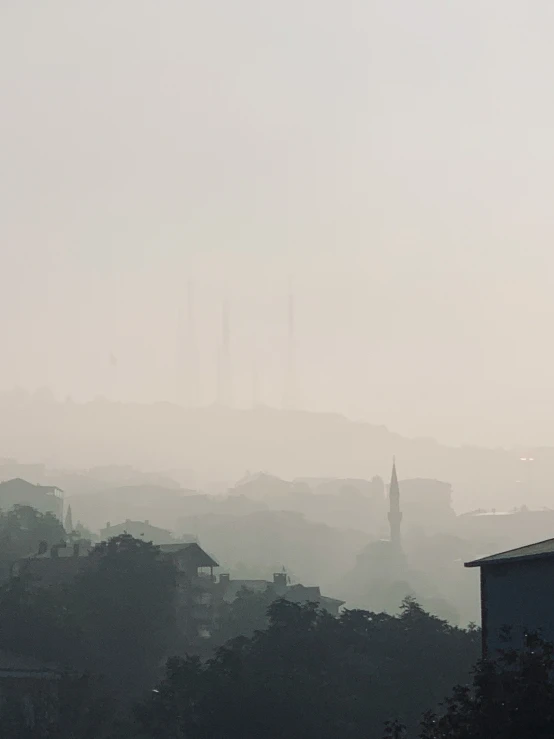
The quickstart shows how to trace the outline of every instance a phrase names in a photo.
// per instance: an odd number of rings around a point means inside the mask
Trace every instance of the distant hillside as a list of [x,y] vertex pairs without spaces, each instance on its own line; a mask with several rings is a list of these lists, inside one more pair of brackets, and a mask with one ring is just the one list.
[[353,422],[340,415],[303,412],[284,412],[270,409],[230,410],[211,408],[188,410],[166,403],[147,405],[113,403],[101,400],[84,404],[28,401],[5,395],[0,401],[2,420],[0,435],[1,454],[26,462],[44,462],[50,466],[87,468],[96,465],[133,465],[145,470],[164,470],[179,468],[193,469],[200,483],[216,480],[234,481],[243,476],[246,470],[267,470],[286,479],[309,476],[369,478],[377,473],[387,479],[390,471],[392,456],[396,454],[400,477],[435,478],[453,483],[455,504],[458,509],[485,507],[507,508],[524,503],[532,507],[550,504],[554,466],[554,449],[535,450],[533,463],[522,463],[518,451],[446,447],[432,440],[404,438],[381,426]]

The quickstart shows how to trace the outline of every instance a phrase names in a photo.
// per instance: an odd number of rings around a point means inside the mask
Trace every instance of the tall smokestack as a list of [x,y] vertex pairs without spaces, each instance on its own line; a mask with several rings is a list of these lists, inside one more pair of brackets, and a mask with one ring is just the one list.
[[230,407],[232,400],[231,366],[230,345],[230,330],[229,307],[227,298],[223,303],[222,310],[222,332],[221,343],[218,362],[218,404],[223,406]]
[[287,410],[294,410],[296,403],[296,373],[295,328],[295,303],[291,285],[289,286],[288,305],[287,346],[286,371],[284,399],[284,408]]

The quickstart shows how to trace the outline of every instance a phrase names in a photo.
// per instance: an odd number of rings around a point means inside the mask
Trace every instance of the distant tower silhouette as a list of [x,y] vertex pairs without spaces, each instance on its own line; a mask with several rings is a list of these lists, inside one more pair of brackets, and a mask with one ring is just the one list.
[[188,339],[189,358],[188,365],[188,384],[189,406],[197,404],[198,400],[198,360],[195,313],[195,300],[194,283],[189,280],[187,293],[188,301],[187,309]]
[[254,348],[253,356],[252,369],[252,406],[255,410],[260,404],[260,385],[259,370],[258,355],[257,348]]
[[293,410],[296,405],[296,358],[295,335],[295,305],[294,296],[291,288],[289,288],[288,303],[288,318],[287,351],[287,361],[285,382],[284,403],[285,410]]
[[117,386],[117,359],[112,350],[109,355],[109,386],[108,397],[112,400],[116,400],[117,396],[116,388]]
[[229,309],[228,301],[224,300],[222,308],[222,335],[218,361],[218,404],[224,406],[231,407],[232,398],[230,344],[230,332]]
[[184,309],[181,305],[179,312],[178,342],[177,351],[177,396],[178,402],[191,407],[198,403],[198,362],[195,317],[195,297],[194,284],[190,279],[187,284],[187,295],[186,318],[184,314]]
[[401,552],[401,534],[400,529],[402,518],[402,514],[400,510],[400,493],[395,462],[395,458],[393,458],[393,464],[389,494],[389,511],[388,518],[390,526],[390,540],[394,550],[397,552]]
[[67,534],[70,534],[73,530],[73,523],[71,506],[69,503],[65,519],[64,527]]

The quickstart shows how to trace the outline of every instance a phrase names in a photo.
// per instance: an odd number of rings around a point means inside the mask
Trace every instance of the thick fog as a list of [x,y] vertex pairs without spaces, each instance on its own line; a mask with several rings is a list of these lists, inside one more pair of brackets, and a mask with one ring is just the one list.
[[272,4],[261,0],[39,0],[0,2],[0,671],[0,736],[119,739],[325,737],[461,737],[493,726],[496,736],[554,736],[552,713],[552,629],[554,429],[552,322],[554,315],[554,220],[552,216],[554,11],[552,0],[289,0]]
[[229,298],[233,401],[244,408],[252,404],[254,364],[260,403],[282,404],[286,354],[286,305],[290,280],[295,294],[298,405],[304,409],[337,411],[414,436],[429,435],[448,443],[553,444],[552,352],[548,338],[553,311],[550,184],[553,157],[551,80],[554,10],[548,0],[475,3],[301,0],[276,4],[242,0],[232,3],[151,2],[75,3],[52,0],[47,3],[4,2],[0,11],[1,158],[2,346],[1,387],[50,387],[57,396],[86,400],[99,395],[130,401],[178,400],[184,398],[181,316],[186,310],[188,280],[194,281],[199,406],[215,399],[222,300]]

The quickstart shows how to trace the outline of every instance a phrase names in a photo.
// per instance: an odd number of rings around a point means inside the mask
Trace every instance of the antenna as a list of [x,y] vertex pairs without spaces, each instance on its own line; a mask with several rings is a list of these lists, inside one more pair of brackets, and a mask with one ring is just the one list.
[[189,279],[187,290],[187,319],[189,355],[188,360],[188,400],[191,407],[197,403],[198,397],[198,362],[195,311],[195,286],[193,281]]
[[253,361],[252,372],[252,406],[255,410],[259,405],[259,375],[258,360],[257,351],[254,347]]
[[222,334],[218,362],[218,403],[223,406],[229,407],[231,404],[231,369],[230,346],[230,331],[229,304],[226,298],[222,305]]
[[253,350],[252,371],[252,408],[259,408],[263,403],[264,383],[264,376],[263,372],[264,368],[263,363],[263,352],[260,361],[260,354],[259,347],[256,343]]
[[287,347],[286,370],[284,401],[284,408],[288,410],[294,409],[296,401],[296,374],[295,329],[295,303],[291,280],[289,284],[287,319]]
[[179,309],[177,377],[177,393],[178,401],[191,408],[198,400],[198,363],[195,318],[195,286],[193,280],[188,280],[186,290],[186,316],[182,302]]

